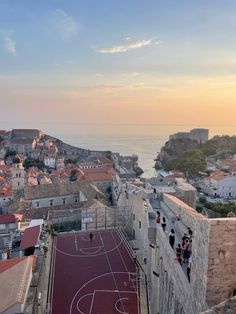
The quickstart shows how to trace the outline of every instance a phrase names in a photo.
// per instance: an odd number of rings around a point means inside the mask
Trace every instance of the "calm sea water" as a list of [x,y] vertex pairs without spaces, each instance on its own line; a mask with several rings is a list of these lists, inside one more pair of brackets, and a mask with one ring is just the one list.
[[59,138],[68,143],[79,147],[97,150],[110,150],[114,152],[118,152],[125,155],[136,154],[139,156],[139,165],[143,168],[145,177],[149,177],[155,175],[154,165],[157,154],[168,139],[169,135],[179,131],[188,131],[193,128],[200,127],[209,128],[210,132],[209,136],[212,137],[217,134],[219,135],[226,134],[231,135],[236,134],[236,126],[220,126],[214,125],[210,126],[184,125],[140,125],[134,124],[128,125],[108,124],[104,125],[100,124],[82,124],[81,122],[77,124],[61,123],[40,123],[37,125],[30,123],[25,123],[10,125],[6,122],[2,122],[0,128],[4,128],[8,129],[15,128],[39,128],[45,133]]
[[[143,177],[150,177],[155,175],[154,165],[157,154],[168,139],[170,134],[180,131],[188,131],[197,126],[193,126],[153,125],[112,125],[82,126],[81,125],[76,127],[70,125],[67,129],[63,128],[63,132],[60,130],[51,131],[54,135],[59,137],[66,142],[79,147],[100,150],[110,150],[114,152],[118,152],[124,155],[137,154],[139,157],[139,164],[144,171]],[[236,127],[230,126],[212,126],[210,129],[210,138],[217,134],[221,135],[223,134],[227,134],[231,135],[236,134]]]

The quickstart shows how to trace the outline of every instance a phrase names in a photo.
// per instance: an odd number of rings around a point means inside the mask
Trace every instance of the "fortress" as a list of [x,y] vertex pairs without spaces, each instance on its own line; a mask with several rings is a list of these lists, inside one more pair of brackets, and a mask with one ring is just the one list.
[[176,139],[189,139],[197,141],[199,144],[203,144],[208,141],[209,135],[209,131],[208,129],[200,128],[197,128],[190,130],[190,132],[179,132],[169,136],[169,140]]

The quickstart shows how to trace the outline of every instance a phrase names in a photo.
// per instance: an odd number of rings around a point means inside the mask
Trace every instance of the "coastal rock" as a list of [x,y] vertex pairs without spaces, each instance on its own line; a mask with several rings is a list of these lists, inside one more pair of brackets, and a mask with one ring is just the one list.
[[156,159],[155,168],[158,169],[162,168],[165,163],[170,160],[175,160],[182,156],[185,152],[190,150],[197,149],[201,146],[200,145],[197,141],[185,138],[181,139],[177,138],[178,139],[171,139],[165,143],[165,144],[162,148]]

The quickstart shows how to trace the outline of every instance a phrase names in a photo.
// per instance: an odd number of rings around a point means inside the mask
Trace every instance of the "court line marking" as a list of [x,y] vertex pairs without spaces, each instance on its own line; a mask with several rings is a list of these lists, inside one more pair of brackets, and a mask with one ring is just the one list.
[[[106,258],[110,269],[112,274],[113,281],[115,285],[117,292],[118,290],[118,288],[116,280],[113,272],[109,258],[109,257],[105,248],[105,245],[102,237],[100,233],[99,232],[99,236],[103,245],[105,253]],[[124,311],[124,314],[126,314],[125,311],[123,303],[121,302],[122,307]],[[120,295],[119,293],[119,297],[121,297]]]
[[[70,314],[72,314],[73,302],[74,304],[75,299],[80,292],[89,284],[98,279],[109,275],[113,275],[112,274],[111,272],[107,273],[105,273],[97,276],[93,278],[88,281],[82,286],[81,286],[75,294],[70,304]],[[115,272],[113,274],[128,274],[125,272]]]
[[[94,298],[96,297],[96,293],[98,292],[115,293],[130,294],[135,294],[135,295],[137,294],[133,291],[126,291],[118,290],[120,291],[114,290],[94,290],[94,297],[93,297],[91,305],[89,314],[91,314],[92,308],[93,308]],[[123,299],[129,300],[129,297],[127,298],[128,297],[124,298],[126,297],[118,299],[116,303],[120,300]],[[120,312],[119,309],[116,308],[116,304],[115,306],[116,310],[119,312],[125,314],[129,314],[126,312]]]
[[[55,273],[56,257],[56,251],[53,247],[53,270],[52,279],[52,283],[51,298],[51,304],[52,302],[51,306],[51,308],[52,306],[51,311],[53,307],[53,303],[54,299],[53,297],[54,291],[54,287]],[[57,242],[57,238],[55,238],[55,242]]]
[[[123,265],[124,265],[127,272],[128,274],[129,272],[129,271],[126,264],[120,251],[118,247],[117,250],[121,258]],[[116,241],[114,236],[112,231],[111,233],[112,237],[115,244],[116,246]],[[133,287],[135,291],[138,289],[135,289],[135,286],[133,282],[132,283]],[[125,249],[127,252],[126,246]],[[132,261],[133,263],[133,260]]]
[[79,309],[79,303],[80,303],[82,299],[86,298],[87,296],[94,295],[94,293],[89,293],[84,295],[77,301],[76,306],[77,310],[82,314],[87,314],[83,312]]
[[[138,313],[140,313],[140,302],[141,300],[140,295],[141,291],[140,290],[140,286],[138,282],[136,280],[136,289],[134,284],[132,280],[132,284],[133,286],[136,291],[137,295],[138,309]],[[133,256],[132,256],[130,251],[125,242],[125,240],[123,240],[126,252],[128,252],[128,256],[130,256],[130,260],[131,259],[133,263],[134,261],[134,260]],[[124,238],[124,236],[120,230],[118,228],[117,234],[120,239]],[[140,270],[136,265],[136,276],[138,277]]]
[[[129,300],[129,298],[121,298],[117,300],[115,304],[115,308],[119,313],[124,314],[130,314],[127,312],[123,312],[118,309],[118,302],[120,302],[122,300]],[[123,305],[123,301],[121,304]],[[123,307],[124,309],[124,306]]]
[[[84,241],[89,242],[92,240],[84,238],[84,236],[80,236],[80,238]],[[93,237],[92,242],[96,237],[94,234]]]
[[[136,288],[134,283],[135,282],[131,281],[134,291],[136,292],[137,298],[138,313],[140,313],[139,305],[140,301],[138,285],[136,282]],[[117,248],[117,249],[122,260],[123,264],[124,265],[127,272],[128,274],[129,272],[127,266],[125,262],[122,254],[121,253],[119,248]],[[111,231],[111,233],[114,243],[116,244],[115,236],[113,235],[113,231]],[[125,244],[124,246],[125,248],[126,253],[128,251]],[[137,269],[136,267],[136,276],[138,276]],[[117,234],[119,238],[119,234],[117,232]],[[128,252],[128,256],[130,256],[129,252]],[[134,263],[134,261],[132,258],[132,262]]]
[[94,290],[92,301],[90,307],[90,309],[89,314],[91,314],[93,306],[95,296],[95,292]]
[[[80,249],[81,252],[85,254],[90,255],[90,256],[99,252],[99,250],[100,252],[103,247],[102,246],[98,246],[100,247],[89,248]],[[95,249],[96,248],[96,250],[95,251],[90,253],[91,252],[87,252],[84,250],[91,249]]]
[[76,232],[74,236],[75,236],[75,246],[77,252],[78,250],[78,245],[77,241]]
[[[96,254],[84,255],[78,254],[66,253],[66,252],[61,250],[56,247],[56,250],[62,254],[73,257],[89,257],[100,256],[105,254],[107,253],[103,252]],[[120,241],[117,245],[117,246],[106,252],[109,253],[117,249],[123,242],[123,241],[121,238]],[[83,247],[82,249],[84,249]],[[80,248],[79,250],[81,250]]]
[[119,290],[107,290],[104,289],[100,290],[94,290],[94,292],[104,292],[115,293],[119,293],[117,292],[121,293],[124,293],[135,294],[137,293],[133,291]]

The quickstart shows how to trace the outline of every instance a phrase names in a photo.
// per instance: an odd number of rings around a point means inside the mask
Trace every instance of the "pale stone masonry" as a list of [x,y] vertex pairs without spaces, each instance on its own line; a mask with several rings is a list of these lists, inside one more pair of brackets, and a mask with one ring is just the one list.
[[[150,313],[171,314],[199,314],[235,295],[236,291],[236,218],[209,219],[204,216],[171,194],[156,194],[150,189],[146,189],[139,184],[120,182],[116,188],[120,192],[117,201],[119,206],[126,205],[132,206],[133,218],[129,229],[135,240],[134,244],[139,262],[144,266],[148,279],[149,301]],[[169,243],[168,235],[171,227],[175,229],[176,240],[174,249],[181,240],[188,227],[193,231],[192,250],[192,263],[189,283],[186,274],[186,265],[181,266],[176,259],[176,251],[172,249]],[[165,216],[167,223],[166,232],[163,231],[161,224],[156,223],[156,210],[161,212],[161,218]]]
[[207,220],[210,224],[208,259],[207,286],[206,297],[209,305],[214,305],[223,301],[233,296],[233,294],[236,295],[236,218],[222,218]]

